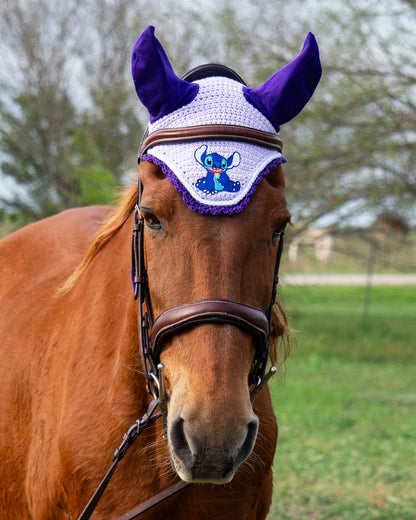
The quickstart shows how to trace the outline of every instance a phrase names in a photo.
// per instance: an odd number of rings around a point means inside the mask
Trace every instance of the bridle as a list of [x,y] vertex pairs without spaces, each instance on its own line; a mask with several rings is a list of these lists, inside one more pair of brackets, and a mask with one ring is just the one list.
[[[153,398],[145,415],[127,430],[120,445],[115,451],[112,465],[88,503],[78,520],[88,520],[105,490],[118,464],[128,449],[142,431],[161,416],[163,421],[164,438],[166,438],[168,398],[166,392],[163,368],[160,358],[164,340],[189,328],[205,324],[233,325],[252,334],[255,345],[255,354],[248,379],[252,402],[276,370],[272,365],[267,375],[266,370],[269,354],[272,317],[279,278],[278,274],[283,247],[284,232],[280,231],[269,304],[266,311],[250,305],[232,300],[215,298],[194,301],[167,309],[154,319],[144,253],[144,219],[140,212],[142,187],[139,175],[136,203],[133,218],[132,253],[132,280],[135,298],[138,302],[138,328],[143,367],[149,392]],[[277,134],[234,125],[204,125],[199,127],[177,128],[154,133],[149,135],[146,131],[139,149],[139,157],[151,146],[157,143],[180,142],[187,140],[231,139],[240,140],[274,148],[281,151],[282,143]],[[180,481],[122,516],[117,520],[131,520],[188,486],[187,482]],[[245,83],[232,69],[219,65],[212,64],[195,68],[182,78],[192,82],[210,75],[223,75],[240,82]],[[155,413],[156,407],[160,407],[160,412]]]
[[149,391],[154,398],[162,400],[162,407],[166,398],[163,377],[163,366],[160,362],[160,355],[165,339],[188,328],[206,323],[236,326],[251,333],[254,337],[256,349],[249,376],[248,384],[255,389],[262,385],[268,360],[272,314],[279,279],[278,275],[283,246],[283,232],[280,233],[273,277],[270,301],[266,312],[258,308],[242,303],[226,299],[205,299],[191,302],[167,309],[155,319],[153,317],[148,279],[144,258],[144,220],[140,213],[140,204],[141,188],[139,188],[137,202],[134,213],[132,249],[132,273],[135,298],[138,299],[138,311],[139,334],[144,372],[147,379]]
[[[276,371],[276,367],[272,366],[267,375],[265,372],[268,359],[273,306],[275,301],[279,278],[278,274],[283,247],[284,232],[280,233],[275,264],[270,301],[266,312],[256,307],[226,299],[207,299],[195,301],[167,309],[155,319],[153,317],[148,279],[144,256],[144,219],[140,212],[141,185],[139,180],[138,194],[133,219],[132,258],[132,278],[135,298],[138,302],[138,326],[144,373],[146,377],[149,391],[153,398],[143,418],[131,426],[124,436],[121,444],[115,451],[112,465],[91,498],[78,520],[88,520],[109,483],[118,463],[122,460],[127,450],[143,430],[162,417],[164,436],[166,438],[167,427],[166,423],[168,402],[164,381],[163,366],[159,361],[164,339],[188,328],[202,324],[211,323],[236,326],[251,333],[255,339],[256,350],[248,380],[251,390],[251,398],[252,402]],[[179,481],[116,520],[131,520],[185,488],[190,483]],[[160,407],[160,412],[155,413],[156,407]]]

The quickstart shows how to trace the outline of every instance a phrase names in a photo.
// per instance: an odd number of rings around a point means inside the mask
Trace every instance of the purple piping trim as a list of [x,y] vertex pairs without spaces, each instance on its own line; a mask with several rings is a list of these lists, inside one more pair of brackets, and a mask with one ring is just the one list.
[[239,203],[231,206],[213,206],[200,203],[193,198],[185,187],[170,168],[161,160],[150,154],[145,154],[140,157],[140,160],[151,162],[160,167],[163,172],[167,177],[168,181],[172,183],[177,191],[182,195],[184,201],[190,209],[201,214],[209,214],[213,215],[226,214],[230,215],[232,214],[239,213],[245,208],[260,182],[272,169],[281,164],[287,162],[286,158],[280,157],[275,159],[271,162],[260,172],[255,181],[246,195]]

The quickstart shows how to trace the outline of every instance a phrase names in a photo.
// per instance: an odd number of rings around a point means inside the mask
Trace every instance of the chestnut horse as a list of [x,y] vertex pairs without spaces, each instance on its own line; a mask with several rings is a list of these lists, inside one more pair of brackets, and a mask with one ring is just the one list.
[[[272,494],[272,465],[277,439],[277,426],[267,385],[259,391],[268,353],[264,348],[259,356],[256,327],[269,337],[271,362],[281,364],[288,352],[286,316],[278,301],[273,305],[280,237],[291,217],[286,205],[279,126],[297,115],[312,95],[321,74],[318,50],[313,35],[309,34],[300,55],[261,86],[251,90],[225,68],[208,77],[180,79],[175,75],[164,51],[150,26],[137,41],[132,60],[135,89],[150,115],[148,134],[140,149],[140,179],[128,190],[117,208],[96,207],[70,210],[28,226],[0,242],[0,321],[1,341],[0,444],[2,468],[0,479],[0,520],[76,520],[111,464],[114,450],[129,427],[147,411],[151,399],[148,376],[154,377],[161,398],[162,382],[166,388],[164,423],[156,421],[132,444],[93,514],[96,520],[112,520],[182,479],[191,484],[144,514],[145,519],[210,519],[263,520],[268,512]],[[209,318],[179,322],[172,328],[167,317],[202,304]],[[147,346],[142,303],[153,316],[151,343]],[[147,371],[149,359],[164,365],[164,377],[158,380],[153,370]],[[223,306],[222,321],[212,318],[212,304]],[[138,307],[131,285],[131,273],[135,289],[140,288]],[[252,387],[259,393],[253,403]],[[245,320],[246,312],[257,320]]]
[[[1,309],[0,318],[2,359],[0,379],[2,385],[0,442],[2,463],[0,505],[0,519],[76,519],[106,471],[115,448],[128,427],[146,411],[149,400],[138,347],[137,308],[130,282],[130,245],[136,186],[130,188],[122,205],[113,211],[103,207],[70,210],[27,227],[1,241]],[[203,462],[212,482],[219,481],[224,462],[235,456],[250,423],[255,425],[249,444],[255,443],[253,450],[230,483],[222,485],[194,484],[155,509],[146,518],[263,519],[270,505],[272,488],[272,464],[277,437],[277,426],[268,389],[264,387],[251,408],[247,381],[254,352],[252,336],[237,327],[207,324],[184,331],[166,342],[161,355],[170,395],[168,428],[174,428],[178,417],[188,418],[191,442],[204,445]],[[147,223],[145,232],[146,260],[155,315],[172,306],[212,296],[244,302],[266,310],[276,255],[275,231],[283,229],[289,218],[284,192],[284,180],[280,165],[263,180],[245,211],[235,216],[207,216],[192,212],[155,164],[142,162],[140,171],[143,187],[142,206]],[[95,514],[97,519],[112,519],[175,482],[177,478],[169,463],[169,447],[162,437],[162,425],[157,422],[140,436],[123,459]],[[288,332],[283,313],[275,313],[273,333],[275,338]],[[68,290],[56,292],[83,259],[92,235],[99,230]],[[179,442],[170,436],[171,450],[180,449]]]

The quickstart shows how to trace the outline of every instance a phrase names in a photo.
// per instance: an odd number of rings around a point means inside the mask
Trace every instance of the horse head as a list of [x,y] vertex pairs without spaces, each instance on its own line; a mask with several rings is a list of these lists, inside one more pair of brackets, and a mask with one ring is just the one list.
[[[259,419],[253,410],[249,391],[262,379],[266,362],[256,334],[256,326],[268,336],[267,317],[274,302],[272,291],[280,237],[290,219],[285,196],[285,184],[281,166],[284,161],[277,136],[279,126],[295,116],[311,97],[321,73],[316,43],[312,35],[308,36],[303,50],[297,58],[258,88],[250,89],[236,80],[221,75],[188,82],[176,76],[151,26],[140,37],[133,52],[132,69],[137,94],[151,115],[147,139],[140,149],[139,218],[143,227],[143,262],[146,267],[149,298],[139,297],[156,319],[154,329],[165,331],[158,343],[143,349],[144,354],[153,347],[154,364],[163,364],[168,398],[167,437],[172,464],[181,479],[192,482],[226,483],[232,479],[238,467],[251,453],[258,433]],[[202,156],[223,159],[224,167],[204,164]],[[222,314],[211,307],[226,301]],[[202,304],[208,315],[199,320],[203,312],[193,310]],[[276,321],[277,335],[282,333],[284,323]],[[173,314],[174,326],[163,327]],[[143,283],[144,276],[137,276],[138,283]],[[184,306],[190,317],[184,319]],[[235,319],[229,318],[236,307]],[[260,344],[268,343],[267,337]]]
[[[290,218],[284,194],[284,182],[281,168],[277,167],[259,187],[245,211],[235,215],[202,215],[190,210],[156,165],[144,161],[140,166],[143,189],[141,203],[141,210],[145,223],[145,254],[153,314],[158,316],[187,302],[196,302],[212,298],[243,303],[266,311],[270,301],[278,238]],[[168,426],[167,431],[171,460],[180,477],[188,481],[225,483],[232,478],[237,467],[251,453],[258,430],[258,419],[252,409],[249,390],[249,377],[256,347],[253,335],[242,327],[208,322],[185,327],[178,333],[166,335],[160,350],[160,360],[164,366],[169,399]]]

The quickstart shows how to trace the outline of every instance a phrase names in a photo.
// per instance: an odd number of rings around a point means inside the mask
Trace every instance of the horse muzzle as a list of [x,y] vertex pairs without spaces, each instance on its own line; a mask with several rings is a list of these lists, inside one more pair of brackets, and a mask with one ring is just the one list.
[[[253,413],[250,401],[248,374],[244,369],[233,383],[237,385],[229,396],[230,388],[225,392],[221,392],[221,378],[214,366],[220,372],[225,370],[222,359],[223,355],[213,347],[211,361],[212,380],[208,386],[208,381],[189,374],[184,362],[177,367],[175,379],[181,380],[176,390],[171,387],[169,403],[165,410],[164,419],[165,436],[168,440],[171,462],[179,476],[187,482],[227,483],[232,479],[238,466],[248,457],[254,446],[258,429],[258,417]],[[152,356],[159,362],[162,346],[168,338],[180,336],[203,325],[232,326],[249,335],[256,346],[256,356],[252,366],[251,380],[257,380],[253,375],[253,367],[257,366],[264,355],[264,345],[268,343],[269,324],[265,313],[258,308],[228,300],[218,299],[210,299],[196,301],[166,310],[154,321],[151,333]],[[159,387],[163,387],[163,378],[159,378]],[[231,385],[229,376],[222,379]],[[165,393],[159,390],[159,398]],[[200,393],[197,399],[194,393]],[[203,335],[202,342],[206,339]]]
[[203,420],[197,417],[187,419],[180,415],[175,416],[169,421],[168,436],[171,461],[176,471],[182,480],[195,483],[202,483],[225,484],[232,480],[238,467],[250,454],[254,446],[258,430],[258,419],[253,413],[244,421],[234,421],[230,424],[218,426],[213,428],[212,421],[205,425]]

